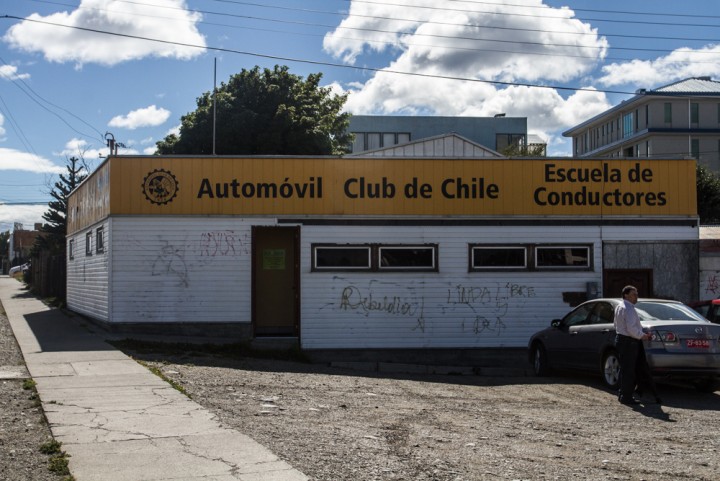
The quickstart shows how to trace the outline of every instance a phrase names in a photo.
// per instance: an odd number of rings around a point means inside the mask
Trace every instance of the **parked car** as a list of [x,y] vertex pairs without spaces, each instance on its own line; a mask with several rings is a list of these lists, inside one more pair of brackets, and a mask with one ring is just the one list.
[[718,324],[720,324],[720,298],[716,299],[700,301],[697,301],[687,304],[694,309],[711,322]]
[[[711,323],[685,304],[676,301],[643,299],[635,305],[644,329],[652,333],[652,340],[644,341],[647,360],[654,377],[689,381],[702,391],[711,392],[720,388],[720,325]],[[595,299],[582,304],[561,319],[552,320],[551,326],[533,335],[529,342],[529,359],[537,376],[547,375],[552,369],[575,369],[599,374],[607,386],[614,389],[618,388],[619,361],[614,345],[615,331],[613,324],[614,308],[621,303],[622,299]]]
[[22,274],[26,273],[29,268],[30,268],[30,263],[25,263],[27,264],[24,264],[12,267],[8,272],[8,275],[12,277]]

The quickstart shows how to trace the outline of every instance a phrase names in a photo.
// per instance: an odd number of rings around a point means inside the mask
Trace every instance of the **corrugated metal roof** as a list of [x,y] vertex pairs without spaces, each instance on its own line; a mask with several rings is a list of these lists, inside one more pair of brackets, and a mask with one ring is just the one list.
[[720,94],[720,82],[714,81],[709,77],[700,77],[696,78],[691,78],[679,81],[659,88],[655,90],[651,90],[647,92],[648,94],[661,93],[694,94]]

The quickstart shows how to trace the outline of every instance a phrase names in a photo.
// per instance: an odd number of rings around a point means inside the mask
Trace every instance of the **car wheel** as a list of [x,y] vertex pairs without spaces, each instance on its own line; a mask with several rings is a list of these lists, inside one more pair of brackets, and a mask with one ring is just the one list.
[[705,379],[695,382],[694,386],[698,391],[706,393],[712,393],[719,389],[720,389],[720,381],[713,378],[708,378],[710,379]]
[[548,363],[547,356],[544,346],[541,344],[535,344],[533,347],[533,352],[532,356],[533,362],[533,371],[536,376],[545,376],[549,374],[550,370]]
[[618,356],[616,350],[609,350],[603,356],[601,369],[602,379],[606,386],[612,389],[617,389],[619,386],[619,381],[620,365]]

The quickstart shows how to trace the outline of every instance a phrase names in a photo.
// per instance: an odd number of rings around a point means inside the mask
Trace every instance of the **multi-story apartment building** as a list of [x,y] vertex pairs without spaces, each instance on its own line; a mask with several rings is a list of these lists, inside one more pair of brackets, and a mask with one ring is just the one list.
[[714,81],[708,76],[682,80],[653,90],[639,89],[634,97],[566,131],[562,135],[573,138],[573,156],[598,158],[609,157],[671,158],[695,157],[703,165],[716,172],[720,172],[720,82]]
[[352,154],[385,148],[451,133],[457,134],[473,142],[501,153],[510,146],[523,147],[528,146],[527,117],[507,117],[503,114],[499,114],[494,117],[464,117],[353,115],[350,119],[349,130],[355,137],[352,147]]

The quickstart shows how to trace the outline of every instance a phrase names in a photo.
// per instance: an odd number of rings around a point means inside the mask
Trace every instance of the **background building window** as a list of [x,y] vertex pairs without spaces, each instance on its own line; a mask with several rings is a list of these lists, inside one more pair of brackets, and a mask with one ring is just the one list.
[[85,252],[86,250],[86,256],[88,256],[92,255],[92,239],[93,235],[91,231],[86,234],[86,247]]
[[664,121],[667,125],[672,123],[672,105],[670,102],[666,102],[665,104],[664,102]]
[[690,120],[692,124],[698,124],[699,122],[699,104],[697,103],[691,103],[690,106]]
[[634,124],[633,117],[633,112],[623,115],[623,138],[630,137],[633,133],[633,128]]
[[73,239],[72,238],[69,242],[68,251],[70,261],[74,259],[74,252],[75,240]]
[[691,139],[691,156],[696,159],[700,159],[700,140],[698,139]]
[[495,151],[501,152],[509,147],[521,148],[526,146],[526,136],[523,134],[496,134],[496,146]]

